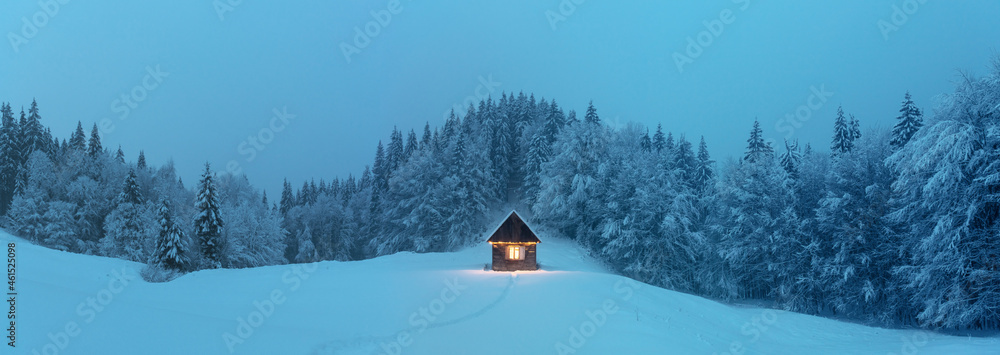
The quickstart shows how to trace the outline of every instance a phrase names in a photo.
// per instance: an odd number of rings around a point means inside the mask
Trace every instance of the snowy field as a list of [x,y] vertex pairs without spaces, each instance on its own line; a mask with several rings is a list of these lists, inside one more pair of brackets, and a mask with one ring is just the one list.
[[607,272],[569,241],[546,237],[537,248],[543,271],[510,273],[482,271],[491,254],[486,245],[453,253],[404,253],[358,262],[326,262],[236,270],[199,271],[167,283],[153,284],[142,281],[137,274],[143,265],[110,258],[79,255],[47,249],[2,232],[3,243],[17,243],[17,354],[546,354],[1000,354],[1000,338],[953,337],[916,330],[888,330],[769,309],[740,308],[631,281]]

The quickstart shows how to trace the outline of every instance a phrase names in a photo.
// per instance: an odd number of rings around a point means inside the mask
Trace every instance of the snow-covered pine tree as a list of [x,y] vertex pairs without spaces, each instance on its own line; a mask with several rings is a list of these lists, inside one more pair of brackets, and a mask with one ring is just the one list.
[[798,141],[789,142],[786,138],[785,143],[785,151],[780,158],[780,163],[791,179],[796,180],[798,179],[800,160],[801,162],[801,153],[798,147]]
[[199,240],[201,251],[205,259],[205,268],[221,268],[222,257],[221,252],[222,245],[221,230],[225,225],[220,212],[220,203],[214,180],[214,175],[210,169],[210,165],[206,163],[204,172],[199,183],[196,200],[195,232]]
[[892,133],[891,145],[895,148],[903,147],[923,125],[923,113],[912,101],[911,95],[908,90],[905,94],[902,106],[899,110],[900,114],[897,118],[898,121],[894,127]]
[[419,149],[419,145],[415,131],[411,129],[407,137],[407,141],[403,153],[403,157],[401,160],[401,164],[411,157],[415,151]]
[[147,262],[153,251],[155,216],[144,202],[137,183],[135,172],[131,169],[125,180],[120,194],[115,200],[117,205],[105,219],[104,223],[105,235],[101,240],[101,251],[104,255],[139,262]]
[[686,187],[692,188],[696,185],[697,169],[697,159],[693,150],[692,144],[685,139],[682,134],[678,139],[673,162],[673,168],[678,170],[679,174],[677,176]]
[[904,227],[905,245],[912,256],[912,264],[899,268],[898,273],[906,278],[913,295],[912,303],[918,307],[918,319],[926,325],[962,328],[1000,329],[1000,257],[1000,244],[996,241],[1000,232],[1000,99],[1000,58],[996,58],[990,73],[981,79],[967,77],[958,86],[955,92],[945,97],[933,117],[901,148],[887,160],[898,176],[892,190],[897,208],[891,214],[893,221]]
[[82,127],[82,123],[78,120],[78,125],[76,129],[72,135],[69,141],[69,146],[73,149],[80,152],[84,152],[86,149],[86,138],[84,129]]
[[645,133],[641,138],[640,147],[644,152],[648,152],[652,151],[652,141],[649,135],[648,127]]
[[402,134],[395,126],[390,136],[390,142],[387,148],[386,155],[386,161],[388,165],[387,172],[390,175],[395,172],[398,168],[403,158],[404,150],[404,143]]
[[697,156],[697,162],[696,185],[697,189],[702,189],[708,186],[714,178],[714,161],[711,159],[704,136],[702,136],[699,145]]
[[[420,143],[420,150],[429,150],[432,143],[432,133],[430,127],[429,122],[426,121],[423,133]],[[454,111],[452,108],[451,115],[454,115]]]
[[99,155],[103,153],[103,148],[100,139],[100,134],[96,122],[93,126],[90,138],[88,145],[88,155],[92,158],[96,159]]
[[18,163],[19,159],[16,139],[19,130],[9,103],[0,105],[0,125],[0,165],[0,215],[5,215],[9,208],[14,196],[17,174],[20,168]]
[[115,161],[121,164],[125,164],[125,156],[122,150],[120,144],[115,155]]
[[294,196],[291,185],[286,178],[283,182],[283,186],[280,201],[280,208],[279,210],[282,216],[286,215],[289,209],[290,209],[295,205]]
[[165,199],[161,201],[158,213],[159,221],[159,233],[156,248],[153,257],[154,264],[169,270],[180,270],[184,269],[187,262],[186,253],[186,247],[183,233],[173,220],[173,214],[168,200]]
[[312,233],[308,225],[297,235],[298,249],[294,261],[297,263],[308,263],[317,261],[317,253],[313,239]]
[[770,144],[764,141],[763,134],[759,124],[759,121],[755,119],[752,131],[749,139],[747,140],[748,146],[745,154],[743,160],[754,162],[773,159],[773,149]]
[[850,125],[851,141],[853,145],[861,136],[860,123],[858,119],[852,114],[850,116]]
[[827,195],[822,199],[816,213],[816,222],[819,234],[825,237],[819,242],[818,257],[809,264],[820,264],[823,271],[818,281],[824,286],[824,302],[839,314],[845,314],[861,319],[887,321],[885,309],[893,307],[885,302],[899,292],[891,288],[892,268],[904,262],[895,251],[899,243],[892,238],[893,232],[886,218],[889,208],[888,202],[891,190],[892,176],[884,162],[891,150],[888,144],[890,136],[886,131],[872,131],[867,138],[856,141],[852,151],[842,153],[833,161],[827,177],[828,185]]
[[666,145],[665,137],[662,130],[662,125],[658,123],[656,131],[653,137],[653,146],[656,152],[658,153],[662,152]]
[[140,150],[136,165],[137,170],[138,170],[142,171],[147,169],[147,164],[145,156],[143,150]]
[[831,146],[832,155],[848,152],[853,148],[853,142],[855,138],[855,125],[853,117],[849,120],[845,115],[842,106],[838,107],[838,111],[834,127],[834,134]]
[[585,120],[587,123],[596,125],[600,124],[600,119],[594,106],[592,100],[588,103],[588,107],[585,116]]

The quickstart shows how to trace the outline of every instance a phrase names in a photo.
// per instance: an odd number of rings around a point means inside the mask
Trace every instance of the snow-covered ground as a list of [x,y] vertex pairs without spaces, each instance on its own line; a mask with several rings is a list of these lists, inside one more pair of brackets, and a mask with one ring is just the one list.
[[948,336],[916,330],[888,330],[770,309],[740,308],[635,282],[607,272],[569,241],[545,237],[537,250],[543,271],[510,273],[483,271],[491,252],[487,245],[452,253],[413,254],[404,253],[358,262],[330,262],[236,270],[212,270],[193,273],[167,283],[145,283],[137,274],[143,265],[114,259],[73,254],[39,247],[1,232],[0,241],[17,243],[17,354],[42,354],[205,354],[220,353],[273,354],[534,354],[553,353],[604,354],[994,354],[1000,353],[1000,338],[969,338]]

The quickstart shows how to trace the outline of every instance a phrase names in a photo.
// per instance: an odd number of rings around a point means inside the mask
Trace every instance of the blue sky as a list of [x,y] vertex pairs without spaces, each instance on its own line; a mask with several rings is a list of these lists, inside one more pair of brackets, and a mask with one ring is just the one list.
[[[79,119],[87,127],[102,121],[105,147],[122,146],[131,161],[142,148],[153,165],[173,159],[182,177],[191,184],[206,160],[221,172],[234,160],[254,184],[275,193],[286,176],[296,187],[304,180],[359,174],[372,159],[377,141],[387,138],[393,126],[406,130],[441,124],[446,110],[478,94],[525,91],[556,100],[564,108],[583,111],[592,98],[603,120],[618,125],[633,121],[687,135],[692,142],[703,134],[717,160],[741,153],[754,117],[759,118],[766,134],[777,141],[787,136],[826,150],[838,104],[857,117],[865,128],[892,126],[904,92],[910,90],[917,104],[931,113],[939,94],[951,92],[960,71],[982,73],[1000,44],[1000,26],[995,26],[1000,1],[841,1],[493,1],[258,1],[94,2],[46,0],[0,3],[0,27],[6,40],[0,47],[0,101],[10,101],[16,110],[37,97],[44,121],[60,137],[68,137]],[[375,34],[364,47],[355,44],[356,29]],[[792,125],[781,119],[799,110],[810,119]],[[675,53],[692,59],[679,71]],[[359,47],[347,61],[341,45]],[[822,91],[825,101],[810,96]]]

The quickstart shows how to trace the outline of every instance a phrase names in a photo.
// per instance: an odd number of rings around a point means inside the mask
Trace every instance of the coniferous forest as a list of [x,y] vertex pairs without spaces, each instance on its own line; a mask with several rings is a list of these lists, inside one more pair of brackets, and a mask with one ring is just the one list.
[[758,121],[746,120],[746,150],[741,156],[717,160],[710,156],[706,136],[670,132],[670,121],[652,128],[633,123],[615,130],[604,124],[593,102],[579,114],[550,100],[523,93],[500,95],[453,114],[442,126],[405,131],[396,129],[374,148],[374,162],[360,175],[308,181],[298,188],[285,181],[281,195],[269,197],[243,177],[215,173],[207,163],[199,181],[183,182],[170,164],[149,167],[141,151],[135,159],[102,144],[96,124],[88,135],[82,123],[64,140],[44,127],[38,103],[16,115],[10,104],[3,104],[0,134],[0,213],[9,232],[50,248],[149,263],[149,278],[166,280],[181,273],[210,268],[238,268],[329,260],[361,260],[403,251],[441,252],[479,245],[499,214],[516,207],[530,217],[529,223],[574,240],[618,273],[650,284],[717,299],[762,301],[796,312],[842,317],[880,325],[959,329],[1000,329],[1000,62],[984,78],[962,77],[956,88],[928,113],[904,94],[894,127],[862,129],[865,118],[851,115],[849,102],[837,112],[828,142],[767,142]]

